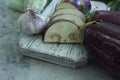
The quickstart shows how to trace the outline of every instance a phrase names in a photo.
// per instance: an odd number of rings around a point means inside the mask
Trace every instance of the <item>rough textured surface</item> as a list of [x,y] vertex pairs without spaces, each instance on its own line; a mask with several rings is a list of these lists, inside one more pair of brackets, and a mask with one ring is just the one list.
[[51,43],[44,43],[41,35],[37,36],[25,36],[21,38],[20,39],[19,43],[20,49],[20,51],[23,55],[31,57],[42,60],[57,64],[68,67],[73,68],[77,68],[83,66],[85,66],[87,64],[88,60],[88,55],[86,49],[78,43],[79,44],[67,44]]
[[52,64],[38,60],[23,56],[21,54],[18,49],[17,43],[19,39],[22,35],[19,31],[18,27],[16,24],[17,21],[16,20],[20,14],[20,13],[11,10],[6,7],[6,6],[10,0],[0,0],[0,80],[115,80],[109,73],[98,65],[91,63],[84,67],[82,67],[78,69],[74,69],[66,68]]

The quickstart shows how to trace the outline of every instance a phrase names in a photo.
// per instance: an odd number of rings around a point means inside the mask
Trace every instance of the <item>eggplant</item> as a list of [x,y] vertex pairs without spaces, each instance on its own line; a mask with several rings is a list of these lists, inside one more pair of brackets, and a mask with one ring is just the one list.
[[[67,2],[73,5],[78,8],[78,10],[82,11],[83,13],[83,8],[82,10],[83,7],[82,0],[64,0],[64,2]],[[91,2],[90,1],[92,0],[83,0],[84,2],[84,7],[85,7],[90,10],[91,8]]]
[[78,31],[79,26],[78,26],[73,22],[69,20],[60,19],[62,20],[58,20],[52,21],[52,22],[48,24],[46,28],[47,28],[45,33],[44,36],[44,42],[55,43],[80,43],[81,41],[79,40],[81,40],[79,36],[79,29]]
[[106,22],[110,23],[115,24],[120,26],[120,11],[111,11],[99,10],[100,11],[96,11],[94,16],[92,18],[92,22],[93,20],[96,21]]
[[93,24],[89,25],[87,25],[84,31],[84,40],[83,38],[85,46],[88,51],[88,53],[94,57],[95,59],[96,60],[102,65],[111,73],[115,76],[119,78],[120,78],[120,26],[110,23],[104,22],[94,22]]
[[86,21],[85,15],[80,11],[76,9],[69,9],[65,8],[67,9],[62,9],[58,10],[55,12],[54,13],[52,16],[53,17],[64,14],[68,14],[75,15],[80,18],[84,21]]
[[73,22],[77,25],[81,27],[82,26],[86,23],[81,19],[82,18],[75,16],[77,15],[65,14],[61,14],[63,15],[59,15],[52,18],[52,21],[63,19],[65,20],[69,20]]
[[65,2],[63,2],[59,4],[56,8],[56,10],[63,9],[67,9],[65,8],[70,9],[78,9],[73,5],[72,4]]

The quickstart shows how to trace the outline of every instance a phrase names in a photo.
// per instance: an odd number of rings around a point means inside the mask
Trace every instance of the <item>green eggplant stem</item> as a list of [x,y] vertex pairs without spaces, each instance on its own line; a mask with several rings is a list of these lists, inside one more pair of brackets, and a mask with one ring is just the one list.
[[92,21],[85,24],[85,25],[79,28],[79,33],[80,31],[79,35],[80,33],[81,44],[84,45],[83,41],[84,37],[84,32],[86,28],[93,24],[96,24],[96,21]]

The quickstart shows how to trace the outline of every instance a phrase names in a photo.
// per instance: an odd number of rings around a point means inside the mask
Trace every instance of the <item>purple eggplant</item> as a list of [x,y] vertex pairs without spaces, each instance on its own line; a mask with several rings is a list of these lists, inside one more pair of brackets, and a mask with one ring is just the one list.
[[[64,0],[64,2],[67,2],[73,4],[76,8],[77,6],[78,10],[82,11],[83,13],[83,8],[82,10],[83,6],[83,5],[82,5],[80,0]],[[90,0],[84,0],[84,8],[85,6],[86,8],[86,9],[90,10],[91,9],[91,5]]]
[[120,11],[104,11],[100,10],[102,11],[96,11],[94,17],[93,15],[92,20],[97,21],[106,22],[118,25],[120,26]]
[[119,78],[120,78],[120,26],[113,24],[105,22],[96,22],[86,27],[84,31],[84,43],[86,48],[91,55],[101,64],[110,72],[115,76]]

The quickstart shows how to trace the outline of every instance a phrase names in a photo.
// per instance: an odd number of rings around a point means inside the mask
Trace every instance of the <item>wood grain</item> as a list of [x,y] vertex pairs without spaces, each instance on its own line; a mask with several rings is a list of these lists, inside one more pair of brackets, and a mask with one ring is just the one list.
[[45,43],[42,41],[42,37],[40,36],[25,36],[21,38],[19,42],[20,48],[20,50],[22,53],[24,55],[35,58],[43,60],[57,64],[73,68],[76,68],[81,66],[86,65],[87,61],[87,52],[84,47],[81,46],[81,44],[65,44],[49,43]]

